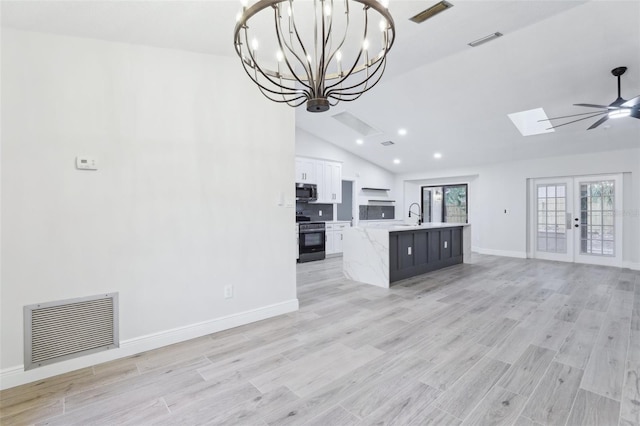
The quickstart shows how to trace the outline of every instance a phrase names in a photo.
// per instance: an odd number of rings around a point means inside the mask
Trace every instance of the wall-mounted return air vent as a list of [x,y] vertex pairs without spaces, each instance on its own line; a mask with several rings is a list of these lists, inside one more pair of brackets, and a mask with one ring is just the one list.
[[380,145],[386,146],[390,146],[396,144],[392,141],[385,141],[380,143],[382,144]]
[[26,370],[96,352],[119,347],[118,322],[118,292],[93,296],[29,305],[24,307],[24,330],[25,334],[24,363],[24,369]]
[[446,1],[440,1],[434,5],[410,18],[408,19],[416,23],[421,23],[431,18],[439,13],[454,6]]

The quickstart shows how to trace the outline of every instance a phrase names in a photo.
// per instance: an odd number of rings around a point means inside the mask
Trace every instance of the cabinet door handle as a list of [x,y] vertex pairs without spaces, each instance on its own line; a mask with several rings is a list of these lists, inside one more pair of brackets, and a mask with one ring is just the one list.
[[339,239],[343,240],[343,234],[340,235],[341,238]]

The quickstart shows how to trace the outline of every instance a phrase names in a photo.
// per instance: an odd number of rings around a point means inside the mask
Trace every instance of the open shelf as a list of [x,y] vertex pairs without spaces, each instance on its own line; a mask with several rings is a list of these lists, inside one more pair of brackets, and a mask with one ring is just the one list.
[[390,191],[390,189],[384,188],[365,187],[364,187],[362,187],[362,190],[379,191]]

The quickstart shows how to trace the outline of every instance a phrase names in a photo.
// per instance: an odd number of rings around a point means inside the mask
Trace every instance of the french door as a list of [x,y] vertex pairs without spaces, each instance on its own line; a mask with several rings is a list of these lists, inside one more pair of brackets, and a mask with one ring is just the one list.
[[622,218],[616,214],[622,211],[622,182],[621,175],[595,175],[587,176],[541,179],[534,180],[531,193],[532,219],[531,237],[533,258],[614,266],[622,266]]

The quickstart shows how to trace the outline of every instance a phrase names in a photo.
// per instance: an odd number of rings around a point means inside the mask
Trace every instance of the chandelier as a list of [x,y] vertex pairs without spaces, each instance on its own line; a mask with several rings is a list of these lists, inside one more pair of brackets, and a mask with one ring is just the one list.
[[307,111],[316,112],[326,111],[340,101],[354,101],[378,83],[385,70],[387,55],[394,41],[395,29],[393,19],[385,5],[376,0],[260,0],[250,6],[244,5],[242,11],[238,14],[234,32],[234,44],[244,69],[265,96],[271,100],[297,107],[306,102]]

